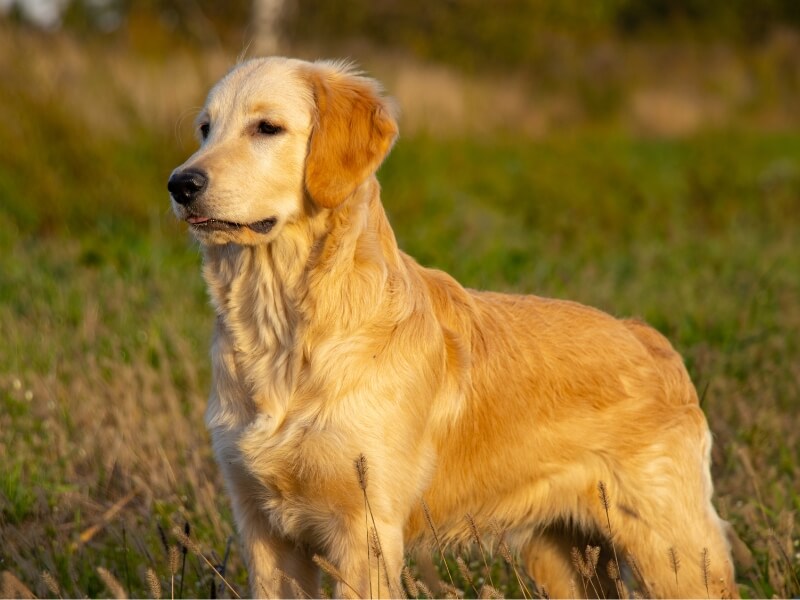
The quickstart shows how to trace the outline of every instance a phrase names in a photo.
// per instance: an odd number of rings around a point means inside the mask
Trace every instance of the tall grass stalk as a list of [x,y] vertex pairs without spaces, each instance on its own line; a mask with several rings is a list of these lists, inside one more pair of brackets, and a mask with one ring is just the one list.
[[428,506],[423,497],[420,500],[425,518],[429,528],[431,531],[442,561],[444,567],[447,574],[450,585],[455,588],[455,584],[446,559],[443,546],[434,523]]

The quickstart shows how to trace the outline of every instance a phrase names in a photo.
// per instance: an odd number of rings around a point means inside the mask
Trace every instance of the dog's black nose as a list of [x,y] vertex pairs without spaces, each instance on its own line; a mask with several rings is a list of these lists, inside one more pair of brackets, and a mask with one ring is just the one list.
[[188,170],[173,173],[168,182],[168,189],[173,199],[179,204],[186,205],[192,202],[205,188],[208,182],[208,178],[204,172],[198,169],[186,169]]

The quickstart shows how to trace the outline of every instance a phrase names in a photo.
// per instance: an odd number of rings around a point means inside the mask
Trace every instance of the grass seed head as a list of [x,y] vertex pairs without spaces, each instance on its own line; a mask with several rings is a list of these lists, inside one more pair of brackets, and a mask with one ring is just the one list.
[[401,577],[408,593],[411,597],[415,598],[419,596],[419,591],[414,578],[408,566],[404,566],[401,573]]
[[60,587],[58,583],[53,576],[49,571],[44,570],[41,575],[43,581],[50,592],[55,597],[61,597]]
[[456,559],[456,563],[459,571],[464,580],[471,586],[475,585],[474,584],[472,574],[468,566],[462,557],[458,556]]
[[171,530],[182,546],[181,551],[182,555],[186,553],[187,549],[198,555],[203,553],[195,541],[185,532],[189,528],[182,529],[176,525]]
[[429,587],[425,583],[418,579],[416,581],[416,586],[421,595],[428,599],[435,598]]
[[355,461],[355,467],[359,484],[362,490],[362,491],[366,491],[368,484],[368,466],[366,457],[362,452]]
[[598,484],[598,488],[599,496],[601,503],[606,511],[610,510],[609,509],[610,503],[605,482],[601,480]]
[[473,517],[468,513],[464,516],[469,526],[470,531],[473,537],[475,542],[478,544],[479,548],[482,547],[481,539],[479,533],[478,529]]
[[678,580],[678,572],[680,568],[680,559],[675,548],[671,546],[668,551],[668,554],[671,567],[675,575],[676,584]]
[[504,598],[503,594],[497,589],[493,586],[489,584],[484,584],[480,591],[479,598],[486,599],[500,599]]
[[312,558],[312,560],[321,570],[329,575],[338,583],[346,587],[358,597],[359,593],[345,580],[339,569],[322,556],[315,554]]
[[178,572],[180,565],[180,553],[176,545],[170,545],[168,553],[168,558],[170,573],[174,576]]
[[157,600],[161,600],[162,591],[161,584],[158,577],[153,569],[148,567],[146,571],[146,580],[151,597]]
[[382,556],[382,552],[380,543],[377,531],[375,528],[370,528],[370,545],[374,556],[378,559]]
[[450,584],[446,582],[439,582],[439,586],[442,593],[441,597],[450,600],[458,600],[463,595],[455,586]]
[[587,545],[585,550],[586,562],[590,568],[593,575],[596,571],[596,567],[599,560],[600,550],[600,546],[593,546]]
[[127,600],[128,597],[123,587],[115,576],[109,571],[100,565],[96,570],[98,574],[109,590],[114,598],[118,599]]
[[592,570],[577,547],[572,547],[570,553],[572,563],[576,570],[586,579],[590,579],[592,576]]

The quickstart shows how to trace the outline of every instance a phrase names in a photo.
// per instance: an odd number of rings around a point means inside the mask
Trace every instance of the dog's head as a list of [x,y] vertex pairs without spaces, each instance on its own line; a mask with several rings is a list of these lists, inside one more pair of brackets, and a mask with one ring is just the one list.
[[213,88],[195,124],[201,148],[170,175],[168,186],[175,215],[187,222],[196,237],[206,244],[224,243],[257,244],[273,240],[285,224],[302,218],[309,210],[332,209],[342,204],[378,167],[389,151],[397,134],[397,126],[390,107],[375,81],[361,76],[345,65],[327,62],[310,63],[285,58],[267,58],[248,61],[236,67]]

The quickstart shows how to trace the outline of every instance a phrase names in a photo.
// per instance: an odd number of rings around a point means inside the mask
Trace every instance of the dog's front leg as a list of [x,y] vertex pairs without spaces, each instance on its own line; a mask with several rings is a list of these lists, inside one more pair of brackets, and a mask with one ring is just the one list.
[[264,598],[319,597],[319,568],[314,564],[307,551],[275,532],[269,521],[264,508],[257,500],[260,496],[258,483],[247,473],[233,465],[228,465],[224,470],[227,486],[232,499],[232,505],[248,572],[251,598]]
[[340,578],[336,586],[336,596],[347,598],[393,598],[404,597],[400,582],[400,573],[402,568],[403,552],[402,529],[398,526],[377,522],[377,536],[372,521],[367,527],[363,517],[353,520],[354,526],[336,536],[329,553],[331,560],[339,569]]
[[307,554],[293,543],[265,531],[265,528],[245,521],[239,530],[246,553],[251,596],[257,598],[298,598],[319,596],[319,570]]

